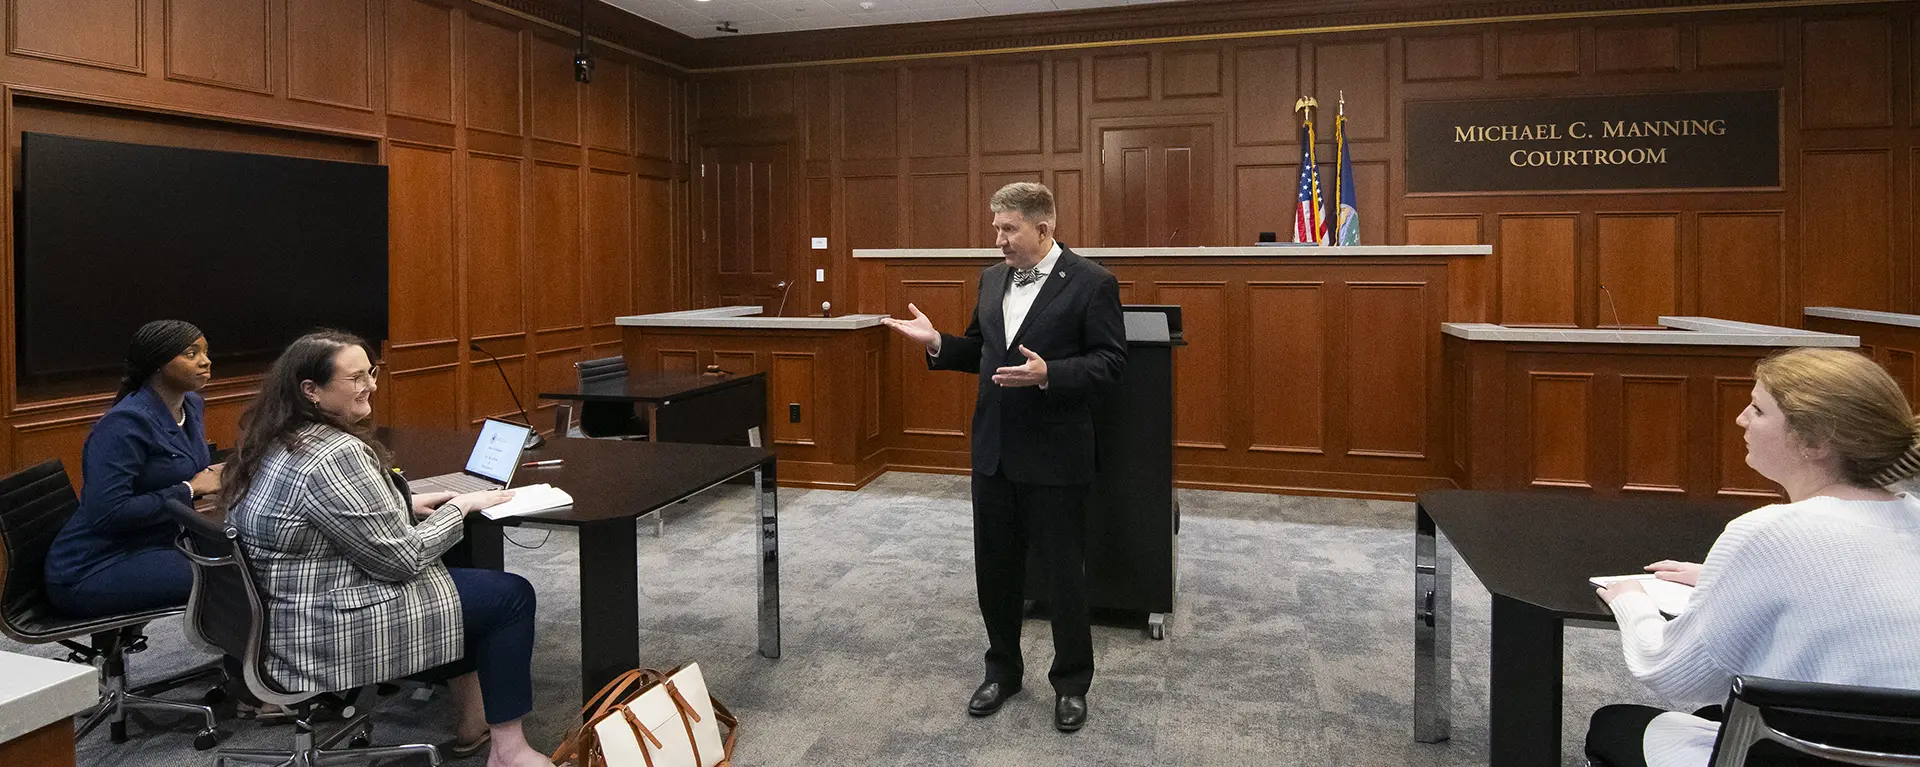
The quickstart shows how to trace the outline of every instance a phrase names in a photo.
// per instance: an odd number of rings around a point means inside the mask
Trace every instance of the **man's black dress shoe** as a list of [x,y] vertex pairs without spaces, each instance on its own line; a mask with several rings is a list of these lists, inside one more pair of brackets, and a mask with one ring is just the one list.
[[1073,732],[1082,728],[1086,723],[1088,711],[1084,695],[1061,695],[1056,698],[1054,722],[1057,730],[1064,732]]
[[971,696],[967,709],[969,714],[976,717],[989,715],[995,713],[1007,699],[1020,691],[1021,687],[992,681],[982,683]]

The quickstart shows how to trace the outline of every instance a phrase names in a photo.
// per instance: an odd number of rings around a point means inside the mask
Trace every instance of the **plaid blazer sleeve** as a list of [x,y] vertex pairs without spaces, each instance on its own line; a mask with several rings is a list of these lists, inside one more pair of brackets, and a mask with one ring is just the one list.
[[379,580],[402,583],[415,577],[461,539],[463,514],[453,507],[443,507],[416,525],[406,523],[411,514],[367,450],[334,450],[318,462],[309,478],[309,513],[304,516],[322,536],[356,566]]

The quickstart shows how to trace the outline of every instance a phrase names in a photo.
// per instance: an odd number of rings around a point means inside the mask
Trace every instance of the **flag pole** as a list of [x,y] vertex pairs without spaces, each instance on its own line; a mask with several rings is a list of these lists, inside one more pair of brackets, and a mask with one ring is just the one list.
[[[1303,149],[1303,154],[1309,157],[1314,157],[1314,148],[1311,142],[1318,140],[1312,129],[1312,110],[1318,107],[1316,98],[1303,96],[1296,101],[1295,111],[1303,114],[1303,128],[1307,135],[1308,144]],[[1317,162],[1313,177],[1313,187],[1310,191],[1309,208],[1310,216],[1307,224],[1310,236],[1318,239],[1321,233],[1315,227],[1324,227],[1324,216],[1320,214],[1320,207]]]
[[1344,138],[1344,90],[1339,90],[1338,95],[1335,129],[1335,167],[1332,182],[1332,192],[1330,212],[1332,219],[1329,226],[1328,246],[1339,245],[1342,223],[1342,170],[1346,148]]

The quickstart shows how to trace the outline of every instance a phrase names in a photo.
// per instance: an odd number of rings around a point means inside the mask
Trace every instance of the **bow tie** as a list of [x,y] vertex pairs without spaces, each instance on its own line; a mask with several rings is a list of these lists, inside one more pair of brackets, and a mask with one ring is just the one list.
[[1018,287],[1025,287],[1039,281],[1044,276],[1036,267],[1024,269],[1014,269],[1013,284]]

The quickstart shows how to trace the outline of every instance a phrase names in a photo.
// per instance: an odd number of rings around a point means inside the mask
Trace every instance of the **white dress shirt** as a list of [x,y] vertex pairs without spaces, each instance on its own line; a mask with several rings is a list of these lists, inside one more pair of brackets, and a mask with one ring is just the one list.
[[1026,286],[1017,286],[1010,276],[1007,289],[1003,301],[1003,316],[1005,335],[1008,343],[1012,344],[1012,339],[1020,330],[1021,326],[1039,293],[1057,264],[1062,251],[1061,247],[1056,240],[1047,254],[1037,266],[1040,279]]

